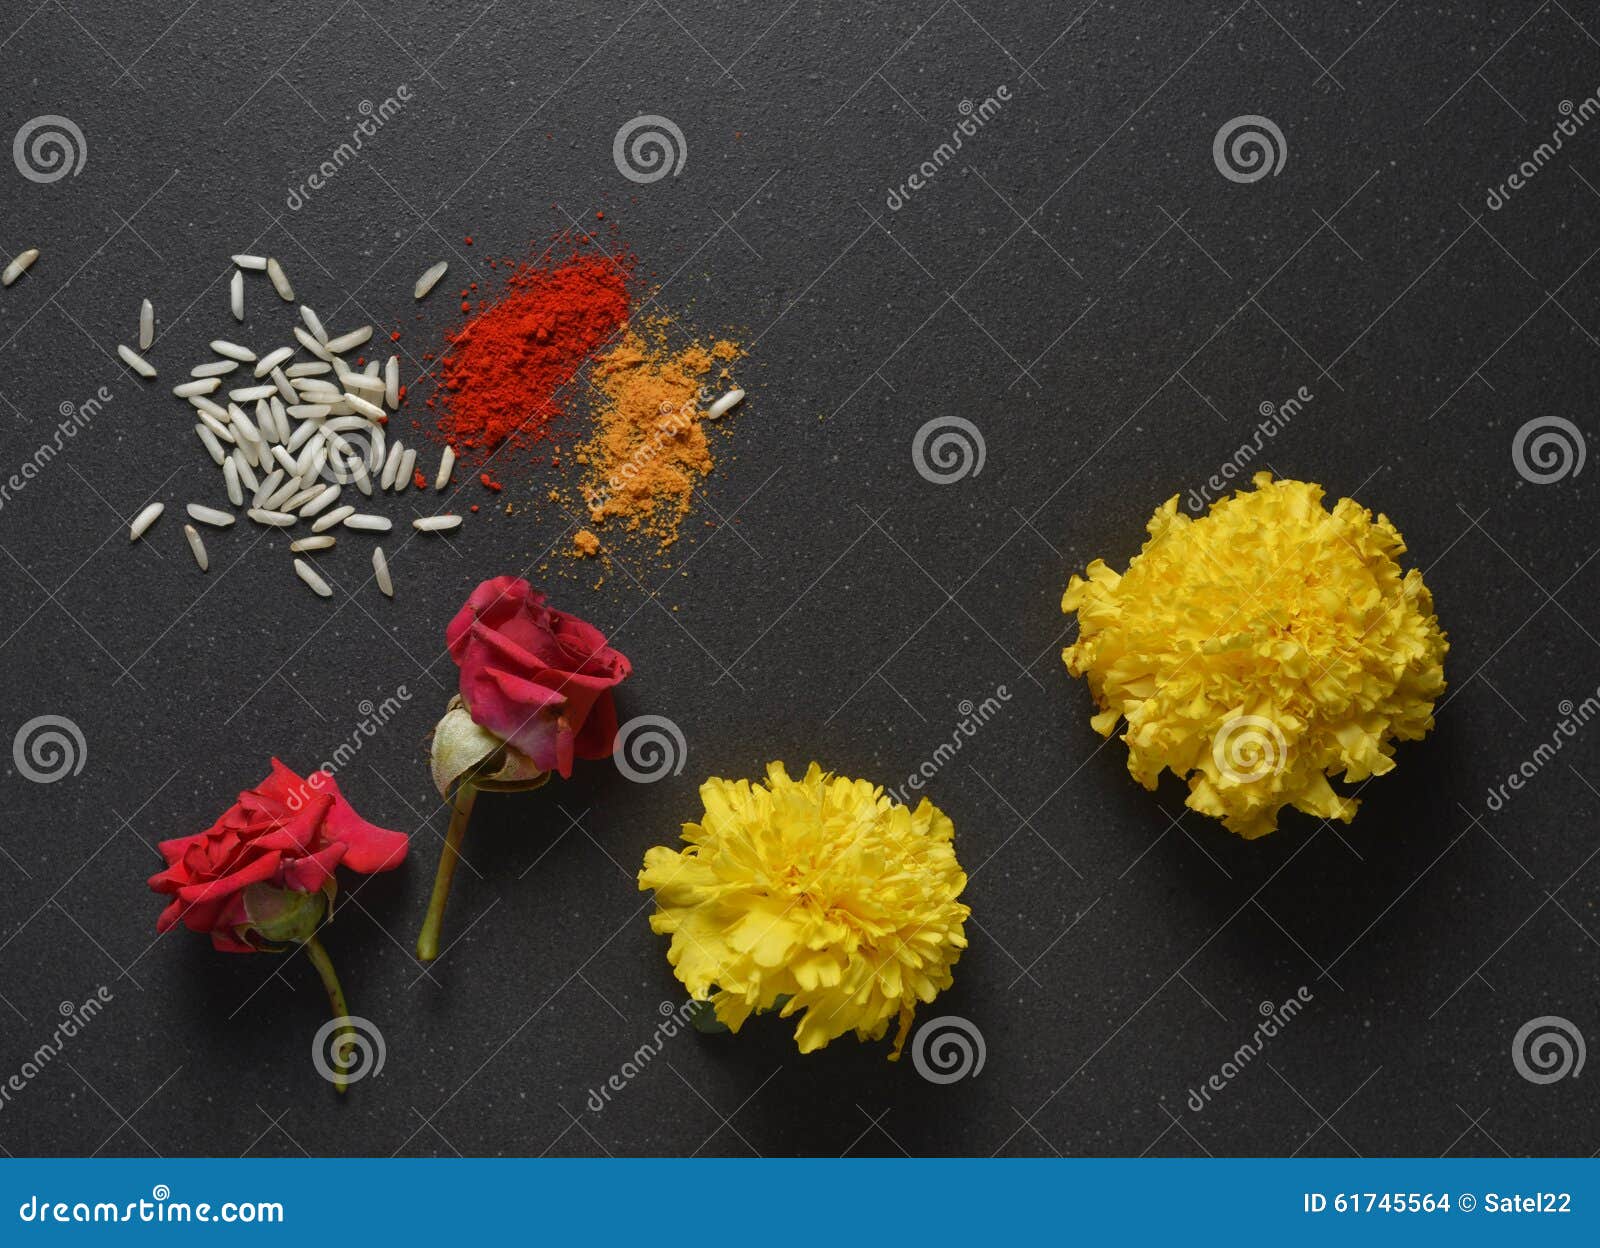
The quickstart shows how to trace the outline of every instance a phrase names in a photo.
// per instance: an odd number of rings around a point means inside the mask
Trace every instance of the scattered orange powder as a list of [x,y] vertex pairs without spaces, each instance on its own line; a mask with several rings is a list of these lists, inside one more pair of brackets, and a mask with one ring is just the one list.
[[[743,353],[736,343],[727,339],[673,348],[669,342],[670,322],[662,316],[631,321],[621,339],[595,362],[590,376],[596,391],[593,437],[576,448],[575,456],[582,469],[582,501],[593,526],[616,522],[626,533],[642,535],[663,550],[675,542],[690,507],[694,487],[713,467],[701,395],[702,386],[707,388],[706,403],[727,387],[728,366]],[[588,555],[581,538],[580,533],[575,548]]]
[[581,529],[574,536],[574,550],[583,557],[592,557],[598,552],[600,544],[598,536],[588,529]]

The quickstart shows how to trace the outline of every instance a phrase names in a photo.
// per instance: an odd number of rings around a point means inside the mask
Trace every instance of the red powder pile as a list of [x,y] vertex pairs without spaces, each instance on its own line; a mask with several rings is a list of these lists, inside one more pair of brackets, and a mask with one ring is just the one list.
[[566,255],[547,255],[512,269],[502,295],[473,316],[450,339],[452,350],[441,359],[440,432],[459,448],[491,449],[506,441],[533,442],[546,435],[550,421],[562,410],[557,392],[573,380],[582,364],[628,320],[628,274],[610,256],[583,250],[581,244]]

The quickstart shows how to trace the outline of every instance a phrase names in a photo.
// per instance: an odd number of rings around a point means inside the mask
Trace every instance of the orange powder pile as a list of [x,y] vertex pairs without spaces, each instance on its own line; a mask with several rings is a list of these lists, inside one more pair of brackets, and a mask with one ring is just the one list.
[[[625,534],[641,536],[664,551],[675,541],[690,507],[694,488],[714,467],[703,408],[731,385],[729,365],[743,353],[730,339],[671,347],[666,318],[649,318],[632,322],[618,342],[595,361],[590,378],[594,387],[594,433],[574,454],[582,470],[581,499],[589,521],[596,529],[617,525]],[[574,552],[585,557],[599,550],[598,535],[585,529],[575,537]]]

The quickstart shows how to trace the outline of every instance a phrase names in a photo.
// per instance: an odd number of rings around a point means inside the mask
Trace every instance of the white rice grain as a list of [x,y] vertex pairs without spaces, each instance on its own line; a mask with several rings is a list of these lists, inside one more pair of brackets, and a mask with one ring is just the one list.
[[228,455],[215,433],[203,423],[194,425],[195,431],[216,464],[220,467]]
[[295,511],[322,492],[323,487],[318,484],[304,489],[297,478],[293,490],[275,509],[288,512]]
[[275,445],[271,449],[272,458],[282,467],[289,478],[296,483],[296,488],[298,489],[298,475],[295,457],[282,446]]
[[435,481],[435,491],[443,491],[447,486],[450,480],[456,460],[456,455],[452,446],[447,444],[441,454],[441,458]]
[[328,420],[324,427],[329,434],[359,431],[367,431],[375,428],[366,418],[358,415],[341,415]]
[[37,248],[31,248],[22,252],[9,262],[0,273],[0,287],[9,287],[28,270],[37,259],[40,253]]
[[164,505],[158,502],[148,504],[139,512],[130,525],[130,542],[139,539],[163,513]]
[[329,549],[335,546],[336,540],[333,536],[319,535],[297,539],[290,543],[289,550],[295,553],[311,552],[321,550]]
[[329,336],[325,328],[314,310],[306,305],[301,305],[299,312],[306,327],[319,342],[327,343]]
[[234,444],[238,440],[226,420],[228,413],[224,410],[211,405],[216,410],[222,412],[223,419],[218,419],[210,410],[197,408],[197,413],[203,425],[220,440],[229,444]]
[[338,498],[341,491],[339,485],[331,484],[325,487],[312,499],[300,507],[299,514],[303,517],[313,516],[329,506]]
[[269,257],[266,264],[266,271],[269,279],[275,290],[284,301],[293,303],[295,299],[294,292],[287,276],[282,267],[276,259]]
[[398,410],[400,402],[400,369],[398,355],[391,355],[387,361],[385,369],[385,401],[390,410]]
[[285,371],[287,376],[292,379],[324,375],[331,371],[331,365],[321,360],[297,363],[288,367]]
[[210,348],[218,354],[240,362],[251,363],[257,358],[254,352],[249,349],[227,340],[217,339],[210,342]]
[[242,449],[236,448],[231,461],[235,465],[242,488],[253,492],[259,488],[259,481],[255,471],[255,467],[245,455]]
[[234,319],[241,322],[245,319],[243,271],[236,269],[230,283],[230,307]]
[[312,529],[314,533],[322,533],[341,524],[344,520],[355,513],[356,509],[353,505],[346,504],[331,510],[320,516],[313,522]]
[[287,408],[287,414],[301,421],[319,420],[328,416],[330,411],[329,404],[298,403]]
[[380,489],[387,490],[392,487],[398,471],[399,464],[404,454],[403,444],[397,439],[389,451],[381,475],[379,484]]
[[173,388],[172,392],[176,397],[185,398],[195,395],[202,395],[209,394],[220,388],[221,382],[220,377],[208,377],[190,381],[179,385]]
[[344,399],[354,411],[374,421],[383,421],[387,416],[381,407],[367,399],[353,393],[345,392]]
[[343,354],[365,343],[372,338],[373,331],[371,326],[367,325],[329,340],[326,344],[327,350],[334,354]]
[[195,378],[204,378],[219,377],[237,369],[239,365],[236,360],[217,360],[197,365],[190,370],[190,377]]
[[259,524],[269,527],[290,527],[297,523],[297,517],[292,514],[262,508],[252,507],[247,512],[248,517]]
[[258,508],[262,507],[268,498],[272,496],[284,479],[286,473],[280,468],[276,468],[262,480],[252,497],[252,505]]
[[396,493],[402,493],[413,483],[417,453],[415,449],[407,448],[400,462],[396,476],[394,488]]
[[293,356],[295,348],[286,346],[275,349],[259,359],[256,363],[254,369],[254,376],[258,378],[264,377],[274,369]]
[[276,493],[265,499],[260,505],[263,509],[271,511],[287,511],[285,504],[300,488],[298,480],[290,476]]
[[294,562],[295,571],[302,581],[320,596],[327,597],[332,596],[332,590],[327,583],[306,561],[296,558]]
[[313,355],[326,362],[331,362],[332,358],[327,350],[319,340],[300,326],[293,326],[291,331],[304,348]]
[[199,533],[193,525],[184,525],[184,532],[193,555],[202,573],[208,570],[208,558],[206,550]]
[[414,286],[414,299],[420,300],[428,294],[448,270],[448,262],[440,261],[429,267],[417,280]]
[[281,368],[273,368],[270,374],[271,379],[278,392],[277,397],[282,399],[285,403],[298,402],[298,393],[293,387],[288,377]]
[[144,378],[149,379],[156,377],[157,373],[155,368],[130,348],[120,343],[117,347],[117,352],[125,363]]
[[437,515],[430,517],[420,517],[413,520],[413,528],[422,532],[438,532],[452,530],[460,526],[462,518],[458,515]]
[[154,311],[152,302],[148,299],[143,299],[141,306],[140,314],[139,347],[141,351],[149,349],[154,342]]
[[394,587],[385,556],[381,546],[374,546],[372,554],[372,562],[375,578],[380,591],[390,598],[394,598]]
[[311,438],[317,434],[319,426],[310,421],[301,424],[294,429],[290,437],[285,443],[285,449],[292,455],[296,454]]
[[745,396],[745,390],[735,388],[720,397],[706,410],[706,418],[712,420],[718,419],[739,403]]
[[231,257],[234,264],[241,269],[255,271],[264,271],[267,267],[268,262],[265,257],[249,254],[236,254]]
[[244,498],[239,476],[237,462],[231,457],[222,464],[226,490],[230,501],[236,507],[243,505]]
[[229,391],[229,398],[236,402],[249,402],[268,397],[276,392],[276,387],[273,383],[260,385],[237,388]]
[[[224,407],[204,396],[193,395],[188,397],[188,402],[203,416],[210,416],[217,426],[221,426],[219,433],[227,433],[228,412]],[[230,432],[227,440],[233,440]]]
[[357,391],[363,394],[373,394],[382,395],[386,389],[385,382],[381,378],[369,375],[364,373],[350,373],[343,380],[346,391]]
[[232,427],[246,440],[252,443],[261,444],[264,440],[262,435],[251,420],[237,404],[230,404],[228,410],[232,423]]
[[358,513],[347,517],[344,521],[344,527],[360,531],[387,532],[392,528],[391,522],[387,517],[362,513]]
[[194,503],[189,503],[186,508],[187,514],[195,521],[216,527],[228,527],[234,524],[236,518],[230,513],[206,506]]

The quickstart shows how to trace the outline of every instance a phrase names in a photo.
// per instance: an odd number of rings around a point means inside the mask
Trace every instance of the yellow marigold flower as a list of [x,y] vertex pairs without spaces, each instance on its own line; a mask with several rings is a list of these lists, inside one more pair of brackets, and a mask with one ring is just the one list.
[[930,1002],[952,983],[951,969],[967,943],[962,924],[971,911],[957,900],[967,881],[952,847],[953,822],[925,798],[912,811],[867,781],[835,777],[813,763],[799,782],[790,778],[781,762],[772,762],[764,782],[709,780],[699,790],[706,810],[701,822],[684,824],[682,851],[658,845],[647,852],[638,887],[655,890],[658,910],[650,919],[654,932],[672,934],[668,960],[693,999],[712,1001],[717,1019],[736,1033],[753,1012],[780,1008],[782,1018],[800,1013],[794,1037],[802,1053],[815,1051],[853,1028],[859,1040],[882,1039],[892,1019],[900,1025],[890,1060],[898,1057],[910,1029],[916,1002]]
[[1065,589],[1062,610],[1078,614],[1079,639],[1062,653],[1070,674],[1086,677],[1100,712],[1091,723],[1105,737],[1125,718],[1129,772],[1151,791],[1164,768],[1189,781],[1188,805],[1248,839],[1271,833],[1284,806],[1349,822],[1359,804],[1331,788],[1330,775],[1355,783],[1392,770],[1393,741],[1421,739],[1433,726],[1432,705],[1445,687],[1442,665],[1448,646],[1419,570],[1402,572],[1396,560],[1407,548],[1391,522],[1344,498],[1329,513],[1320,486],[1259,473],[1254,488],[1219,501],[1200,519],[1180,514],[1175,495],[1148,522],[1149,539],[1122,575],[1097,559]]

